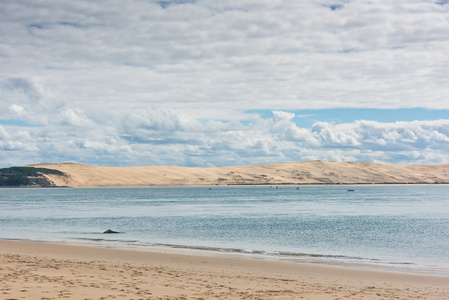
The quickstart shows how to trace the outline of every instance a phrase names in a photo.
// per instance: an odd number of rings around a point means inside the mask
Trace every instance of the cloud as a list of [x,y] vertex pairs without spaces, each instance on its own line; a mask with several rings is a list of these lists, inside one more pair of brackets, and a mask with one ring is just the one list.
[[[448,87],[447,65],[448,6],[426,1],[416,1],[412,4],[380,1],[321,1],[314,3],[282,1],[151,1],[111,2],[107,5],[92,1],[37,3],[32,1],[2,2],[2,22],[4,40],[4,50],[11,54],[0,60],[5,74],[17,74],[17,78],[23,78],[27,73],[40,79],[56,97],[81,104],[83,110],[94,110],[96,105],[118,104],[126,97],[137,107],[142,108],[148,103],[169,103],[175,109],[186,109],[197,118],[206,118],[212,110],[215,118],[228,119],[245,110],[254,109],[254,102],[261,108],[290,110],[310,108],[361,107],[391,108],[408,107],[449,108],[444,99]],[[23,83],[24,91],[34,92]],[[224,108],[217,112],[217,104]]]
[[391,163],[448,163],[447,153],[449,152],[449,120],[399,122],[387,123],[360,120],[350,123],[335,124],[324,122],[317,122],[310,128],[299,127],[295,122],[295,113],[281,111],[273,111],[273,117],[263,118],[256,115],[248,123],[218,121],[202,122],[183,113],[164,107],[153,106],[145,110],[132,114],[124,113],[115,125],[96,123],[91,120],[80,110],[70,109],[62,111],[58,122],[50,123],[43,127],[28,127],[4,126],[0,127],[0,140],[2,149],[15,152],[18,161],[34,162],[26,159],[27,155],[32,152],[31,159],[59,161],[78,161],[86,163],[108,165],[164,165],[209,166],[241,165],[271,162],[300,161],[314,159],[348,161],[364,160]]
[[7,77],[2,80],[0,75],[0,119],[13,119],[31,123],[32,124],[47,124],[48,107],[51,105],[51,97],[43,98],[44,92],[38,81],[34,79],[18,78],[11,78]]
[[[449,5],[439,1],[418,0],[414,2],[341,0],[299,1],[255,1],[251,0],[197,1],[92,1],[82,0],[73,2],[20,0],[0,2],[0,66],[0,123],[4,125],[5,134],[1,136],[3,148],[14,153],[13,157],[3,155],[1,161],[11,163],[70,160],[102,164],[142,164],[219,165],[315,159],[348,160],[367,160],[391,162],[447,162],[447,128],[443,121],[388,123],[363,121],[341,124],[322,122],[308,128],[298,126],[291,111],[340,108],[408,108],[449,109],[447,98],[449,91],[449,20]],[[28,132],[30,138],[13,134],[18,127],[5,125],[6,121],[23,125],[20,130]],[[246,111],[273,110],[273,117],[263,117]],[[33,154],[25,145],[37,150]]]
[[3,153],[0,157],[1,158],[8,155],[12,155],[10,154],[17,151],[19,152],[23,151],[25,152],[32,151],[37,151],[38,149],[34,144],[31,136],[28,131],[18,129],[13,127],[6,128],[0,125],[0,149]]
[[23,106],[12,104],[9,108],[10,112],[11,112],[15,115],[19,116],[24,113],[24,109]]
[[34,85],[30,82],[29,81],[22,78],[10,78],[6,80],[1,84],[1,88],[4,89],[11,91],[17,91],[27,96],[32,99],[37,99],[40,97],[39,93]]
[[79,109],[71,109],[69,108],[59,113],[59,124],[62,125],[74,127],[83,127],[94,126],[95,124],[94,122],[87,117],[84,113],[84,112]]
[[167,132],[186,131],[197,131],[201,126],[199,121],[184,114],[177,113],[173,110],[165,107],[159,109],[152,107],[147,110],[128,114],[123,118],[123,127],[133,129],[142,129],[157,132],[161,134],[166,134]]

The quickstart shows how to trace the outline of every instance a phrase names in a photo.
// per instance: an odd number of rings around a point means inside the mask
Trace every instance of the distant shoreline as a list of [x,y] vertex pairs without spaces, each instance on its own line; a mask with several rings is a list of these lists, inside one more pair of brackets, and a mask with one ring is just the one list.
[[251,186],[258,187],[264,187],[269,186],[273,187],[278,186],[298,187],[305,186],[344,186],[348,187],[353,186],[416,186],[442,186],[449,185],[449,182],[445,182],[443,183],[337,183],[335,184],[317,183],[290,184],[286,183],[278,184],[274,185],[270,184],[240,184],[218,185],[151,185],[129,186],[62,186],[0,186],[0,189],[23,188],[27,189],[54,188],[87,188],[85,187],[94,188],[123,188],[130,187],[128,188],[157,187],[203,187],[207,188],[222,187],[247,187]]
[[27,166],[52,169],[63,173],[63,175],[55,174],[42,174],[53,186],[84,187],[95,187],[168,186],[282,186],[335,185],[347,186],[354,185],[388,185],[397,184],[406,185],[449,184],[449,164],[430,165],[394,165],[366,162],[345,162],[307,161],[306,162],[261,164],[262,165],[200,168],[165,166],[113,167],[92,166],[74,163],[49,163]]

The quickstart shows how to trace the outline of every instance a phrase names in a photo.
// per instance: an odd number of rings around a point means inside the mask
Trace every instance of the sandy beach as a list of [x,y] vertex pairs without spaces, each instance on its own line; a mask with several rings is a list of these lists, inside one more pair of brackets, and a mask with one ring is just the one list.
[[84,245],[69,245],[42,243],[8,241],[0,241],[0,299],[184,299],[449,299],[449,277],[399,273],[277,261],[271,261],[195,253],[187,253],[157,249],[149,249],[145,251],[91,247]]

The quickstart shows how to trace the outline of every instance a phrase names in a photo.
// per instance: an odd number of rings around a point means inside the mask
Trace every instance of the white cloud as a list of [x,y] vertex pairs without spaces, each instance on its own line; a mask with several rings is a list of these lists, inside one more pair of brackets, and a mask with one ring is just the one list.
[[3,152],[0,156],[0,160],[5,157],[12,154],[13,152],[17,151],[21,152],[22,151],[26,152],[31,151],[36,151],[40,150],[35,146],[33,139],[27,131],[12,127],[7,126],[6,128],[0,125],[0,152]]
[[[19,145],[25,138],[12,134],[16,127],[5,126],[8,138],[1,136],[4,149],[13,149],[18,157],[0,160],[10,162],[40,159],[47,161],[71,160],[107,164],[121,156],[121,164],[153,163],[158,164],[217,165],[317,158],[345,160],[408,161],[446,161],[448,128],[444,121],[425,123],[386,123],[363,121],[346,124],[318,123],[311,129],[297,126],[291,111],[307,109],[354,108],[411,108],[448,109],[449,79],[449,4],[426,0],[406,1],[323,0],[314,2],[277,0],[273,1],[235,0],[214,1],[92,1],[82,0],[73,2],[17,0],[0,2],[0,120],[17,120],[36,127],[25,127],[32,140],[27,141],[42,153],[33,155]],[[273,118],[263,118],[245,111],[273,110]]]
[[66,110],[61,114],[65,116],[64,131],[58,130],[62,123],[56,122],[43,127],[30,127],[4,126],[0,127],[0,145],[4,150],[13,151],[19,157],[16,161],[35,162],[26,160],[27,154],[32,153],[29,159],[44,161],[77,161],[86,163],[108,165],[163,165],[216,166],[316,159],[352,161],[363,160],[394,163],[447,163],[449,159],[444,154],[449,152],[449,120],[383,123],[372,121],[356,121],[352,123],[335,124],[317,121],[312,128],[301,128],[294,122],[295,114],[276,110],[271,118],[256,117],[246,124],[231,122],[202,122],[171,109],[153,106],[146,111],[137,112],[132,115],[125,113],[115,125],[93,123],[79,110]]
[[[13,49],[17,52],[1,60],[5,74],[16,74],[18,79],[27,74],[37,77],[58,97],[82,105],[82,110],[95,109],[97,105],[117,105],[124,99],[136,108],[143,108],[148,102],[168,104],[177,109],[186,109],[196,117],[206,118],[212,110],[215,118],[230,119],[237,113],[254,108],[256,102],[259,108],[292,110],[302,108],[361,107],[410,107],[449,108],[443,96],[447,94],[448,78],[446,72],[449,62],[446,54],[449,47],[448,5],[438,5],[429,1],[401,2],[370,1],[318,2],[313,3],[284,1],[199,1],[186,3],[174,2],[164,8],[157,2],[127,1],[109,1],[108,5],[90,1],[79,1],[75,3],[18,1],[2,3],[2,22],[10,31],[3,29],[4,47]],[[222,109],[216,110],[218,104]]]
[[8,138],[8,134],[4,127],[0,125],[0,139],[3,140],[7,139]]
[[5,77],[3,80],[0,72],[0,119],[13,119],[31,123],[34,124],[46,124],[48,115],[51,115],[54,108],[54,104],[49,93],[45,93],[45,92],[37,79],[15,78]]
[[12,104],[14,105],[10,105],[9,109],[15,116],[19,116],[24,113],[24,109],[23,106]]
[[173,110],[165,107],[160,109],[154,107],[150,107],[144,111],[137,112],[126,115],[123,120],[123,126],[126,128],[138,129],[137,128],[154,131],[164,134],[167,132],[184,131],[197,131],[201,126],[199,121],[184,114],[177,113]]
[[83,127],[92,126],[96,124],[84,114],[84,112],[79,109],[66,109],[59,113],[59,124],[64,125],[76,127]]

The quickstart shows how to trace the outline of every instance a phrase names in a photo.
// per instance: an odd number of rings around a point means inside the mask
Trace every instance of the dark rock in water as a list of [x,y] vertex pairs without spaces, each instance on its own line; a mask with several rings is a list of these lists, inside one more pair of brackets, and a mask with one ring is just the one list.
[[107,234],[114,234],[119,233],[119,232],[111,230],[112,229],[109,229],[107,230],[102,233]]

